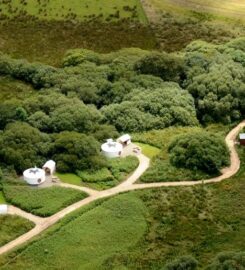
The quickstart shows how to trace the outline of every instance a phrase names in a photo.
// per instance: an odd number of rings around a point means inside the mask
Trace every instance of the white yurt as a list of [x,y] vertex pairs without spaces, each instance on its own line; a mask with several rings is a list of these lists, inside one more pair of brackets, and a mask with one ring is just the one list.
[[56,165],[55,161],[51,160],[48,161],[44,164],[42,168],[43,168],[43,169],[46,173],[47,174],[52,175],[54,174],[56,169]]
[[8,213],[8,206],[5,204],[0,204],[0,215],[4,215]]
[[42,183],[46,180],[45,175],[45,171],[42,169],[38,168],[34,167],[36,168],[31,168],[24,171],[23,175],[26,182],[31,185],[40,185]]
[[104,143],[101,147],[102,152],[106,157],[111,158],[119,157],[121,155],[123,148],[122,144],[119,143],[112,140],[113,139],[108,139],[106,143]]

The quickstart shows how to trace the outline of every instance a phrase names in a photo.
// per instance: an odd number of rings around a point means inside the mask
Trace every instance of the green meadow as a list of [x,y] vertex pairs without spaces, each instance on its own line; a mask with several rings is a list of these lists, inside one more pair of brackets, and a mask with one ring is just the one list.
[[62,0],[46,0],[41,2],[36,0],[20,1],[22,0],[13,0],[11,1],[1,1],[0,5],[1,9],[2,16],[6,15],[9,18],[13,18],[17,16],[30,15],[42,20],[80,20],[89,20],[93,18],[96,18],[104,20],[108,20],[108,18],[114,20],[126,18],[131,18],[139,21],[143,23],[147,23],[147,20],[142,7],[139,0],[121,0],[117,1],[113,0],[107,1],[109,0],[82,0],[84,1],[76,0],[68,0],[70,1]]

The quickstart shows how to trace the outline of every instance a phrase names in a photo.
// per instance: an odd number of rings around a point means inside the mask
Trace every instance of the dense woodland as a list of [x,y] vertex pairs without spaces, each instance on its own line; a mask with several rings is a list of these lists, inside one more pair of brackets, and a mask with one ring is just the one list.
[[31,85],[37,93],[23,100],[9,99],[2,102],[0,109],[0,159],[3,167],[11,166],[19,173],[24,169],[34,165],[40,166],[47,158],[54,158],[57,162],[59,171],[64,172],[88,169],[99,169],[106,165],[100,154],[100,143],[110,137],[114,137],[123,132],[139,132],[162,129],[171,126],[196,126],[217,123],[230,124],[240,120],[245,112],[245,39],[240,38],[223,45],[215,45],[196,40],[179,53],[172,54],[136,49],[125,49],[107,54],[101,54],[82,49],[68,51],[64,58],[61,67],[54,67],[38,63],[31,63],[23,59],[14,59],[4,54],[0,54],[0,72],[1,76],[11,77]]

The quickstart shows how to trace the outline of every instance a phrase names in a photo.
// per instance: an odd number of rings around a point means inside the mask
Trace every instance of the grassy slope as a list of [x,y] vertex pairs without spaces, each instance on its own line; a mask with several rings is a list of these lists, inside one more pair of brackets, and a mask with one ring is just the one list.
[[21,217],[16,216],[4,215],[5,216],[0,216],[0,246],[1,246],[14,239],[28,231],[34,227],[34,224],[31,222]]
[[61,228],[48,235],[44,238],[31,245],[31,248],[24,249],[20,257],[13,260],[13,263],[3,268],[8,269],[72,269],[80,269],[84,270],[91,269],[101,269],[103,263],[111,256],[115,254],[120,254],[133,247],[143,235],[146,230],[146,223],[144,213],[146,210],[141,200],[131,194],[126,194],[109,200],[91,209],[88,208],[84,213],[73,219]]
[[228,19],[240,20],[238,19],[244,20],[245,12],[245,6],[243,0],[208,0],[204,1],[200,0],[189,0],[185,1],[181,0],[148,0],[154,5],[161,9],[169,10],[173,10],[177,11],[181,13],[185,12],[188,14],[189,11],[206,12],[218,19],[225,19],[230,18]]
[[[152,24],[152,28],[160,45],[161,49],[168,51],[178,51],[186,47],[191,42],[195,40],[200,39],[210,42],[217,43],[224,43],[236,37],[244,36],[245,32],[242,19],[245,19],[244,6],[242,1],[238,0],[229,0],[225,1],[217,0],[212,1],[192,0],[144,0],[143,2],[145,10],[149,20]],[[213,6],[224,5],[226,6],[225,13],[221,12],[221,8],[213,10]],[[240,14],[232,13],[232,5],[234,6],[235,1],[239,3],[235,10]],[[207,6],[209,8],[204,8],[203,6]],[[207,10],[211,10],[211,12],[207,12]]]
[[[27,5],[21,5],[19,0],[13,0],[11,4],[13,7],[10,12],[7,4],[0,3],[0,8],[3,14],[10,16],[0,20],[0,50],[13,56],[19,58],[25,58],[31,61],[39,61],[54,65],[59,65],[64,54],[67,50],[75,48],[87,48],[102,52],[107,52],[120,49],[126,47],[140,47],[146,49],[156,48],[157,44],[155,37],[151,30],[148,26],[145,14],[139,0],[129,0],[111,1],[103,0],[98,2],[97,0],[87,0],[83,1],[77,0],[68,1],[67,0],[57,1],[45,1],[43,5],[37,4],[37,0],[26,1]],[[28,13],[21,17],[16,15],[23,9]],[[119,10],[119,18],[112,17],[107,15],[114,15]],[[75,20],[69,16],[72,13],[76,14]],[[126,5],[130,7],[131,11],[125,11]],[[31,14],[37,15],[34,19],[28,16]],[[136,13],[131,9],[136,5]],[[101,13],[105,16],[98,18]],[[13,20],[13,15],[18,17]],[[41,7],[42,11],[38,12]]]
[[[236,176],[219,184],[193,187],[165,188],[132,192],[114,197],[101,203],[96,207],[89,206],[71,215],[51,229],[32,244],[14,254],[10,252],[10,257],[0,257],[0,269],[44,269],[48,266],[52,269],[91,269],[115,270],[124,269],[159,270],[166,262],[180,255],[191,254],[199,260],[201,269],[211,261],[219,252],[233,250],[245,250],[245,184],[244,180],[245,174],[245,148],[239,150],[242,160],[242,168]],[[2,267],[7,261],[8,265]]]
[[[26,14],[36,17],[43,20],[62,20],[71,18],[70,14],[76,14],[75,19],[78,20],[87,20],[92,16],[96,17],[102,14],[102,20],[108,18],[111,14],[115,14],[117,10],[120,12],[120,18],[132,18],[132,12],[130,9],[136,7],[137,15],[135,19],[143,23],[147,23],[147,20],[139,0],[117,0],[116,3],[114,1],[102,0],[99,1],[95,0],[82,0],[84,1],[76,0],[59,0],[45,1],[41,2],[36,0],[28,0],[25,5],[19,0],[14,0],[9,4],[5,4],[3,0],[0,5],[2,14],[6,15],[11,18],[15,17],[17,15],[21,12],[26,12]],[[125,7],[130,7],[127,11]]]
[[55,213],[69,205],[77,201],[84,199],[87,195],[84,193],[76,190],[63,188],[59,187],[41,188],[35,188],[23,186],[4,185],[3,191],[7,202],[17,206],[24,210],[40,216],[49,216]]

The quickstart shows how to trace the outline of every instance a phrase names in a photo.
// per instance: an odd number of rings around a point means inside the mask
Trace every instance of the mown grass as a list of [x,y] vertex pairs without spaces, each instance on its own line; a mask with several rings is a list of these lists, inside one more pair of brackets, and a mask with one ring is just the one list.
[[61,181],[67,183],[82,186],[87,186],[96,189],[101,190],[113,187],[117,185],[128,177],[130,173],[132,173],[137,167],[139,163],[138,159],[133,156],[128,156],[130,157],[123,158],[107,159],[107,166],[99,170],[95,171],[78,171],[77,174],[65,174],[57,173],[57,175]]
[[81,178],[75,174],[71,173],[58,173],[57,171],[56,175],[62,182],[66,183],[80,186],[82,185],[81,180]]
[[16,206],[26,211],[36,215],[45,217],[46,216],[50,216],[69,205],[83,199],[87,197],[87,194],[77,190],[65,188],[58,187],[42,188],[34,188],[25,186],[7,185],[5,184],[3,187],[3,191],[7,202]]
[[141,148],[142,153],[146,156],[151,159],[160,153],[160,149],[154,146],[147,144],[137,142],[133,142]]
[[147,20],[144,11],[141,5],[139,0],[117,0],[116,3],[114,1],[100,0],[101,1],[93,0],[82,0],[84,1],[76,0],[61,0],[43,1],[41,4],[40,1],[34,0],[28,0],[25,5],[22,0],[15,0],[8,3],[4,1],[0,2],[1,13],[2,17],[15,18],[19,16],[23,16],[23,14],[35,17],[42,20],[76,20],[81,21],[86,20],[86,21],[90,20],[94,18],[99,18],[102,20],[108,20],[109,17],[112,20],[116,20],[126,18],[131,18],[146,24]]
[[[151,164],[149,169],[141,176],[140,181],[145,182],[157,182],[180,181],[197,180],[210,178],[214,176],[198,170],[193,170],[181,168],[178,168],[172,165],[169,160],[168,148],[173,139],[177,136],[184,134],[205,130],[200,127],[171,127],[166,129],[162,130],[151,131],[134,135],[135,140],[143,143],[147,143],[159,148],[160,148],[160,152],[156,156],[152,158]],[[224,138],[229,129],[229,126],[218,125],[210,125],[204,129],[212,133],[219,134]]]
[[117,196],[110,199],[99,201],[78,211],[67,217],[33,242],[7,255],[0,257],[0,267],[5,270],[18,269],[79,269],[117,270],[121,269],[136,270],[161,270],[165,263],[172,260],[178,256],[190,254],[199,261],[199,269],[204,269],[217,254],[224,251],[237,251],[245,249],[245,184],[244,180],[245,174],[245,148],[239,147],[242,167],[238,174],[233,178],[217,184],[192,187],[182,187],[162,188],[137,191]]
[[18,216],[4,215],[0,216],[0,246],[2,246],[7,243],[14,239],[30,230],[34,227],[34,224],[30,221]]

